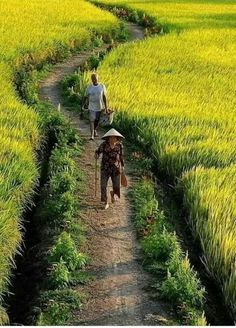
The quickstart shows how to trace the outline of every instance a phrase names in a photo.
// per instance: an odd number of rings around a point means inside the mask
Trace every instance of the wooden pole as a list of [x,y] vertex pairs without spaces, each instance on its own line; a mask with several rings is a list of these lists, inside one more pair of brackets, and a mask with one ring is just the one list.
[[97,158],[95,158],[95,198],[97,195],[97,178],[98,180],[97,173]]

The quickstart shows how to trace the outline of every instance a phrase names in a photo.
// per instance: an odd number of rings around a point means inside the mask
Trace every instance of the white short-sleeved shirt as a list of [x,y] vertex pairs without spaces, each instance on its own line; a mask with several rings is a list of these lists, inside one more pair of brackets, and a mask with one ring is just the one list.
[[102,84],[94,85],[92,84],[88,86],[86,90],[86,96],[88,96],[89,102],[89,104],[88,109],[91,110],[95,111],[99,111],[103,110],[105,106],[104,107],[103,97],[103,93],[106,94],[106,89],[104,85]]

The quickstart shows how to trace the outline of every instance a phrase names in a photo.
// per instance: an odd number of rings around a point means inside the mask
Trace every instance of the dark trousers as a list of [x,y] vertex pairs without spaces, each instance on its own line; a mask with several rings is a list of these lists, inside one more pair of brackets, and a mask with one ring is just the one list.
[[120,199],[120,174],[117,174],[117,172],[107,172],[103,170],[101,170],[101,201],[103,202],[107,202],[108,199],[107,194],[107,187],[109,178],[111,178],[112,182],[113,190],[114,194],[116,194]]

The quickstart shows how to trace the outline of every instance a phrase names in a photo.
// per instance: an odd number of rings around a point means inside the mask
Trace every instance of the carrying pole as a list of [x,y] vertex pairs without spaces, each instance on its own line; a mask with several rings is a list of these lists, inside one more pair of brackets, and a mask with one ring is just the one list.
[[95,158],[95,193],[94,195],[96,198],[97,194],[97,177],[98,179],[97,174],[97,158]]

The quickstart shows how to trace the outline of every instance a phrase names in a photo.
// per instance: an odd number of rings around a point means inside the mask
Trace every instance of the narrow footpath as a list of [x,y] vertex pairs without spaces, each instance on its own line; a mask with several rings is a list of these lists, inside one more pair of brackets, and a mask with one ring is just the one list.
[[[89,296],[83,308],[76,313],[74,325],[171,325],[174,316],[169,305],[162,301],[154,301],[150,299],[148,288],[151,282],[151,276],[143,271],[141,264],[142,256],[132,221],[132,208],[127,195],[128,189],[122,189],[122,196],[119,204],[113,205],[107,210],[102,209],[99,200],[99,185],[96,199],[94,195],[94,151],[101,141],[100,137],[93,141],[88,140],[90,133],[88,124],[79,118],[79,114],[67,110],[60,105],[61,110],[70,120],[72,124],[86,141],[85,149],[78,163],[85,173],[87,184],[83,195],[81,217],[87,226],[87,241],[85,250],[92,259],[87,270],[94,274],[94,280],[81,289]],[[56,107],[62,103],[59,84],[64,77],[72,73],[91,56],[92,51],[81,53],[70,58],[67,62],[56,65],[48,76],[40,85],[40,99],[49,101]],[[127,23],[131,37],[130,41],[135,41],[144,37],[143,29],[133,24]],[[126,161],[126,171],[130,187],[135,179],[130,173],[129,166]]]

